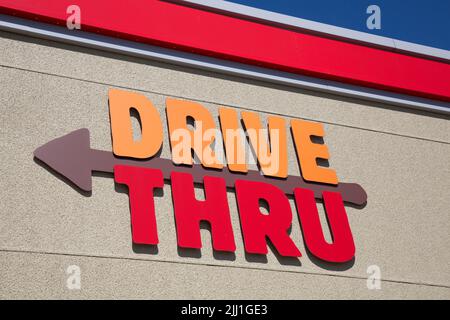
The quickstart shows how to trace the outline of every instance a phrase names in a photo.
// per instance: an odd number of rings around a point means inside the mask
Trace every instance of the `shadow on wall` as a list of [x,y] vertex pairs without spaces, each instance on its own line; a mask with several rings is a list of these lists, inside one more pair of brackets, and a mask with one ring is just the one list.
[[[193,68],[194,67],[183,66],[137,57],[90,48],[44,39],[40,39],[22,35],[6,32],[0,32],[0,36],[4,38],[54,48],[100,57],[144,65],[203,76],[228,81],[238,82],[240,83],[284,91],[308,95],[322,98],[333,99],[345,102],[356,103],[362,105],[406,113],[415,114],[428,117],[444,119],[450,119],[450,115],[429,112],[383,103],[374,102],[330,93],[324,93],[301,88],[293,87],[283,84],[279,84],[232,75],[223,74],[215,72]],[[146,92],[152,92],[158,94],[167,94],[169,93],[148,91]],[[188,98],[189,100],[196,101],[191,97],[178,97],[181,98]]]
[[[344,271],[349,269],[355,264],[355,258],[346,263],[335,264],[324,261],[317,258],[305,249],[308,257],[314,264],[323,269],[334,271]],[[267,244],[269,249],[281,265],[300,267],[303,265],[299,258],[281,256],[268,237]],[[34,162],[41,166],[52,175],[69,185],[80,194],[87,197],[91,196],[93,192],[87,192],[79,188],[67,178],[53,170],[43,162],[34,157]],[[132,243],[132,251],[137,254],[157,255],[159,252],[157,245],[143,245]],[[180,257],[200,259],[202,256],[201,249],[184,248],[178,247],[177,252]],[[213,258],[220,261],[236,261],[236,255],[232,252],[226,252],[213,250]],[[245,260],[250,263],[264,264],[268,263],[267,255],[259,254],[253,254],[245,253]],[[128,196],[129,192],[128,187],[122,184],[115,183],[115,192],[126,194]],[[112,173],[92,172],[93,176],[112,179],[114,177]],[[211,234],[211,227],[210,223],[203,220],[200,224],[200,230],[208,230]],[[163,189],[154,189],[154,197],[163,197],[164,193]],[[263,211],[269,212],[268,204],[263,201],[260,204]],[[231,188],[227,188],[227,191],[235,191]],[[291,232],[291,227],[288,231],[289,235]],[[174,214],[172,219],[176,220]],[[131,231],[131,223],[130,225],[130,233]],[[303,245],[306,249],[306,244]],[[358,206],[356,208],[362,208]]]

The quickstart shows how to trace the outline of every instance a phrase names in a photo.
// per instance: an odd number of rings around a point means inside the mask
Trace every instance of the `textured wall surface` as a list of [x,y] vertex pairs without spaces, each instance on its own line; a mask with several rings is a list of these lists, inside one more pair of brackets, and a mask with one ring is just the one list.
[[[356,298],[450,298],[450,196],[450,120],[444,117],[404,111],[398,108],[219,75],[0,32],[0,129],[1,163],[0,196],[0,298]],[[291,200],[294,216],[291,236],[303,254],[300,260],[282,258],[271,251],[266,257],[245,256],[234,192],[229,192],[228,196],[237,248],[235,255],[213,253],[208,229],[202,231],[203,248],[200,253],[177,249],[170,185],[165,185],[163,193],[155,197],[156,211],[160,243],[157,249],[132,246],[128,195],[115,189],[113,178],[94,175],[92,195],[81,194],[51,172],[33,160],[33,150],[49,141],[79,128],[89,128],[91,135],[91,148],[111,150],[111,143],[107,96],[109,88],[118,88],[141,93],[151,99],[165,121],[165,97],[175,97],[198,102],[207,107],[217,119],[218,106],[257,111],[264,117],[273,114],[322,122],[326,131],[325,141],[331,153],[330,166],[336,170],[340,181],[360,183],[368,193],[368,204],[363,208],[346,207],[356,246],[355,262],[338,267],[321,262],[308,255],[304,246],[295,207]],[[66,286],[66,267],[77,264],[81,270],[81,290],[69,290]],[[369,290],[366,285],[367,269],[372,264],[381,268],[382,290]],[[299,173],[291,138],[288,143],[290,175]],[[162,157],[170,158],[166,131]]]

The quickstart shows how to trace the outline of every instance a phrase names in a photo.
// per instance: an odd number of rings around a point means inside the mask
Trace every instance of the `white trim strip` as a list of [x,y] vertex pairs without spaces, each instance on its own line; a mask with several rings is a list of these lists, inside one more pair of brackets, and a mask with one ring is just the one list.
[[189,4],[196,6],[208,8],[224,12],[232,13],[233,15],[242,16],[286,26],[297,29],[310,31],[323,34],[334,37],[343,38],[372,45],[386,47],[398,51],[413,53],[413,54],[435,58],[442,60],[450,61],[450,51],[395,39],[366,33],[349,29],[295,17],[248,6],[220,0],[167,0],[173,2]]
[[300,88],[384,103],[405,107],[450,115],[450,103],[432,100],[346,84],[338,82],[282,72],[209,57],[153,46],[76,30],[71,31],[66,28],[38,22],[0,14],[0,30],[8,31],[51,40],[133,56],[166,62],[173,64],[192,67],[227,74]]

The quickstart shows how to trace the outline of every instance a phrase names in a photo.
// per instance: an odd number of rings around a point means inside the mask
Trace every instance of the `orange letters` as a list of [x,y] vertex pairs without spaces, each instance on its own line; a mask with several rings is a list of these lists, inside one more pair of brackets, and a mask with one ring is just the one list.
[[[169,138],[172,150],[172,161],[177,164],[192,165],[193,159],[192,150],[205,168],[222,169],[226,161],[220,152],[225,150],[227,160],[226,164],[230,171],[247,173],[246,148],[246,143],[237,111],[229,108],[219,108],[219,116],[221,131],[217,129],[215,120],[209,111],[199,103],[182,100],[166,98],[166,104]],[[163,142],[163,128],[159,113],[148,98],[139,94],[115,89],[109,91],[109,101],[114,154],[118,156],[137,158],[143,159],[152,157],[160,150]],[[262,173],[267,176],[286,178],[288,174],[287,142],[286,125],[284,118],[276,116],[268,116],[267,121],[268,130],[265,128],[258,114],[247,111],[241,111],[242,122],[250,144],[253,149]],[[311,136],[324,137],[323,124],[296,119],[292,119],[291,123],[292,133],[302,175],[305,180],[309,181],[336,185],[338,181],[335,171],[329,168],[318,166],[317,159],[329,159],[329,154],[326,145],[312,142]],[[142,136],[141,141],[134,141],[130,113],[133,108],[140,115]],[[189,128],[188,124],[189,120],[193,120],[193,128]]]

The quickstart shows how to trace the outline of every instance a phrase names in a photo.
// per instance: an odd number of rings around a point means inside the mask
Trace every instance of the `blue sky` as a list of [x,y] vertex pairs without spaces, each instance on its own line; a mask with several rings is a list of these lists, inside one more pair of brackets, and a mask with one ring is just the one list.
[[[380,0],[376,1],[354,0],[271,0],[228,0],[228,1],[311,20],[360,31],[443,49],[450,50],[450,0],[430,0],[426,1],[412,0]],[[366,26],[367,17],[366,10],[369,5],[378,5],[381,10],[381,30],[369,30]]]

